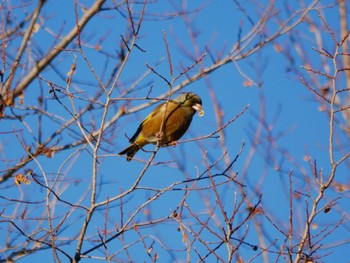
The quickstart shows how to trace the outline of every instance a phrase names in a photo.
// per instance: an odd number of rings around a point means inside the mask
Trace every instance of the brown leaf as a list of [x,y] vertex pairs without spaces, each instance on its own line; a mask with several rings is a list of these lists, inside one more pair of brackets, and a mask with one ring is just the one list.
[[249,87],[253,86],[253,85],[252,81],[251,81],[247,79],[243,82],[243,86],[245,87]]
[[100,44],[97,44],[95,47],[96,52],[97,51],[101,51],[102,48]]
[[134,230],[138,232],[138,226],[136,224],[133,226]]
[[308,155],[304,155],[303,159],[304,161],[308,161],[312,158]]
[[45,146],[40,145],[38,151],[42,154],[43,154],[48,158],[53,158],[55,152],[52,149],[44,147]]
[[293,195],[296,200],[300,199],[301,198],[301,194],[298,192],[294,192]]
[[23,174],[17,174],[15,177],[15,183],[16,185],[20,185],[22,183],[26,183],[24,184],[28,185],[30,184],[30,180],[26,177],[28,176],[24,176]]
[[148,216],[150,213],[150,209],[149,208],[145,208],[143,212],[144,214],[144,215]]
[[279,44],[274,44],[274,48],[276,52],[280,53],[283,49],[281,45]]
[[349,190],[349,188],[346,184],[342,184],[338,182],[334,181],[332,184],[332,185],[337,192],[342,193]]
[[35,23],[33,27],[33,33],[34,33],[38,32],[40,28],[40,24],[36,23]]
[[155,253],[154,258],[154,262],[159,258],[158,253]]

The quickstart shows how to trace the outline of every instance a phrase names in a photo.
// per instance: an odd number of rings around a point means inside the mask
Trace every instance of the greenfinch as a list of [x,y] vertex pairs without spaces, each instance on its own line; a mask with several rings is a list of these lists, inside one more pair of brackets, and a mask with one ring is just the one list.
[[166,146],[170,144],[173,144],[182,137],[189,127],[194,114],[198,111],[200,116],[204,115],[201,98],[197,95],[193,93],[185,93],[173,99],[159,105],[149,114],[139,126],[135,133],[130,140],[130,145],[118,154],[123,156],[125,153],[129,162],[137,152],[144,146],[148,144],[157,144],[160,146]]

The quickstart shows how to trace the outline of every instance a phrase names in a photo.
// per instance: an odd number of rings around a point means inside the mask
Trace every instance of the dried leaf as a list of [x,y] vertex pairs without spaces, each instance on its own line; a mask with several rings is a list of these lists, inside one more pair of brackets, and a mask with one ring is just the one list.
[[36,241],[35,240],[34,245],[36,248],[40,248],[41,247],[41,243]]
[[303,159],[304,161],[308,161],[312,158],[308,155],[304,155]]
[[319,111],[322,112],[326,111],[327,109],[327,105],[323,104],[324,105],[320,105],[318,108]]
[[252,215],[261,214],[263,214],[263,212],[262,208],[260,208],[252,206],[249,206],[246,208],[248,212]]
[[49,158],[53,158],[54,154],[54,151],[53,151],[49,149],[48,150],[45,154],[46,157]]
[[281,45],[279,44],[274,44],[274,48],[276,52],[280,53],[283,49]]
[[40,28],[40,24],[39,23],[35,23],[33,27],[33,33],[34,33],[38,32]]
[[249,87],[253,86],[253,85],[252,81],[251,81],[247,79],[243,82],[243,86],[245,87]]
[[39,146],[40,148],[41,153],[43,154],[48,158],[53,158],[55,152],[51,149],[49,148],[47,148],[43,146]]
[[146,208],[143,210],[144,215],[148,216],[150,213],[150,209]]
[[12,96],[8,96],[5,100],[5,105],[12,106],[14,105],[14,97]]
[[293,195],[296,200],[300,199],[301,198],[301,194],[298,192],[294,192]]
[[334,181],[332,184],[332,185],[337,192],[342,193],[349,190],[349,187],[347,185],[339,183],[339,182]]
[[100,44],[97,44],[95,47],[96,52],[97,51],[101,51],[102,48]]
[[15,183],[16,185],[20,185],[22,183],[26,183],[24,184],[28,185],[30,184],[30,180],[26,177],[28,176],[24,176],[23,174],[19,174],[15,176]]
[[159,260],[159,257],[158,253],[155,253],[154,258],[154,263],[158,258]]

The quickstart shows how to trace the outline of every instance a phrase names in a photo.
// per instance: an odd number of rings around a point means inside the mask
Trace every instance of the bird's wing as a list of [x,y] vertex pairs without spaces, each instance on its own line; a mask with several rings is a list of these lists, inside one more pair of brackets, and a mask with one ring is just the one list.
[[164,110],[166,108],[162,109],[161,108],[165,106],[165,103],[163,103],[159,105],[142,121],[142,122],[139,126],[135,133],[131,138],[129,141],[133,143],[138,136],[142,130],[145,123],[152,119],[155,116]]
[[167,140],[176,141],[180,139],[187,130],[192,120],[192,114],[187,112],[187,109],[184,107],[178,107],[180,108],[176,108],[176,113],[174,110],[173,114],[170,114],[168,119],[166,123],[165,133],[166,133]]
[[142,129],[143,123],[143,121],[139,126],[135,133],[129,140],[129,142],[134,142],[135,140],[138,136]]

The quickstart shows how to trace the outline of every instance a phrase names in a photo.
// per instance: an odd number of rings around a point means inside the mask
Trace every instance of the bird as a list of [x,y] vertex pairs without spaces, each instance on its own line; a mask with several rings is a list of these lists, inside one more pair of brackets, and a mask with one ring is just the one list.
[[175,98],[163,103],[159,105],[145,118],[129,141],[130,145],[119,153],[119,155],[127,155],[127,161],[131,161],[134,155],[143,147],[148,144],[156,144],[162,147],[170,145],[176,145],[176,142],[185,134],[191,123],[193,116],[197,112],[200,117],[204,115],[204,111],[202,107],[202,100],[197,94],[190,92],[179,95]]

